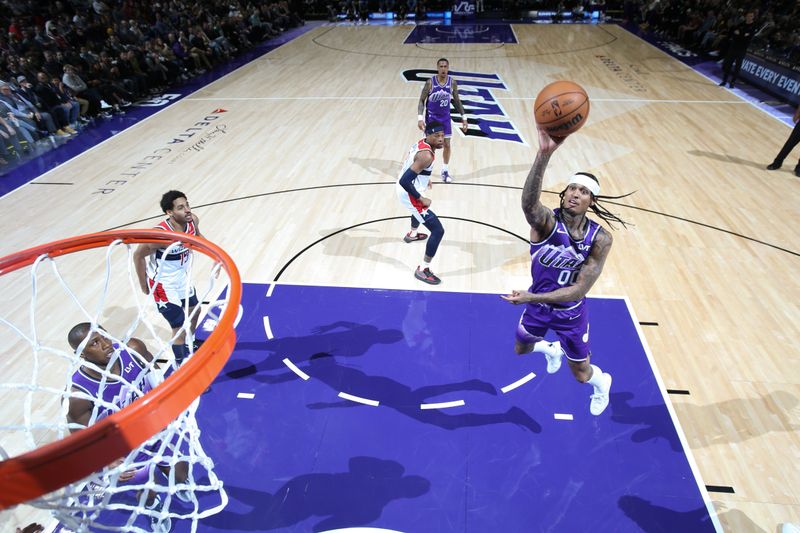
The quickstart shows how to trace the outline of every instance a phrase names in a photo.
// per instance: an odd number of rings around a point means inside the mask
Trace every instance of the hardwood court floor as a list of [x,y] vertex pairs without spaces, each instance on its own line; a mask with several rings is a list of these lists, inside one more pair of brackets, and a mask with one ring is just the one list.
[[[772,531],[783,521],[800,521],[800,432],[800,303],[800,284],[793,280],[800,261],[800,182],[789,171],[767,172],[763,169],[789,134],[787,127],[617,26],[513,26],[520,44],[403,45],[411,26],[322,26],[224,77],[48,174],[47,182],[71,182],[71,186],[30,185],[0,199],[1,254],[64,237],[111,228],[149,226],[159,215],[158,198],[169,187],[186,191],[205,235],[229,250],[247,281],[270,282],[305,246],[348,227],[305,252],[282,272],[281,283],[501,293],[530,284],[527,247],[511,234],[527,236],[527,226],[519,207],[520,190],[535,153],[536,139],[531,107],[538,89],[556,79],[573,79],[586,88],[593,102],[589,123],[555,152],[546,176],[544,202],[555,207],[565,177],[580,169],[598,174],[605,194],[637,193],[607,206],[635,226],[615,231],[612,253],[592,294],[628,296],[645,327],[645,334],[667,388],[691,392],[670,397],[706,485],[732,486],[735,493],[710,493],[723,525],[728,531]],[[404,80],[403,71],[432,68],[439,57],[449,57],[453,71],[499,75],[507,89],[490,89],[525,144],[454,134],[451,185],[434,184],[432,209],[442,217],[447,231],[433,269],[445,280],[437,290],[422,285],[411,276],[423,249],[401,242],[407,226],[393,191],[403,152],[421,135],[416,128],[416,110],[421,84]],[[614,353],[595,353],[595,362],[613,372]],[[28,297],[24,294],[4,294],[7,301]]]

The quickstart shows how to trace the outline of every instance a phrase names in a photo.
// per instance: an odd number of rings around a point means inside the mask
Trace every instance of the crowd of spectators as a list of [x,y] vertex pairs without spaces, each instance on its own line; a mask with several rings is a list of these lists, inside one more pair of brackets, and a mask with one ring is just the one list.
[[304,23],[302,2],[289,4],[287,0],[99,0],[3,0],[0,4],[0,25],[7,30],[0,34],[0,173],[67,141],[84,129],[115,114],[124,114],[128,106],[203,73],[287,29]]
[[711,57],[724,57],[731,39],[731,30],[743,22],[747,11],[755,13],[756,32],[748,52],[758,54],[777,63],[796,68],[800,65],[800,3],[795,0],[702,0],[698,1],[678,0],[626,0],[624,7],[626,18],[699,54]]
[[306,0],[306,10],[310,18],[327,18],[331,23],[343,20],[355,23],[366,22],[369,17],[370,13],[392,13],[395,20],[404,21],[411,15],[417,20],[426,20],[428,11],[443,11],[452,9],[453,0]]
[[[79,134],[82,129],[124,111],[129,105],[205,72],[290,27],[303,24],[306,11],[337,21],[342,12],[352,21],[365,20],[370,12],[394,11],[400,19],[411,13],[423,19],[427,10],[448,10],[453,0],[139,0],[0,0],[0,24],[7,32],[0,32],[0,173]],[[626,19],[703,55],[725,57],[731,30],[741,23],[747,11],[755,11],[757,29],[749,50],[790,67],[800,65],[800,2],[789,0],[610,0],[607,7],[604,0],[485,0],[486,10],[518,11],[529,7],[580,10],[593,3],[622,14]]]

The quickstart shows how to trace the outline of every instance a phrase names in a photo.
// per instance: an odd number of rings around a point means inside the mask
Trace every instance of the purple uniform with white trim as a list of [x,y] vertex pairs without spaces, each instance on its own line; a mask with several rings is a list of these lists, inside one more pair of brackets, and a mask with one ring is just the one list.
[[[89,423],[91,425],[115,413],[129,405],[134,401],[148,393],[152,388],[145,376],[145,363],[114,343],[114,348],[120,362],[121,379],[113,379],[109,376],[105,378],[105,382],[101,390],[101,380],[88,375],[81,367],[72,375],[72,386],[84,393],[91,399],[100,398],[102,403],[95,403],[96,418]],[[129,483],[143,483],[147,478],[147,469],[141,469]],[[152,457],[152,453],[140,452],[135,457],[135,462],[143,462]],[[147,447],[146,450],[158,450],[158,443]],[[170,455],[168,451],[163,455]]]
[[[106,378],[104,386],[101,391],[101,380],[90,376],[81,367],[72,375],[72,386],[86,394],[91,398],[100,398],[104,404],[96,404],[97,415],[94,423],[120,410],[151,390],[151,386],[144,377],[143,372],[145,367],[143,363],[133,356],[126,349],[121,349],[115,343],[114,348],[120,362],[121,379]],[[113,409],[109,404],[117,407]]]
[[440,85],[438,81],[438,76],[434,76],[431,80],[431,88],[426,103],[426,118],[425,123],[428,124],[433,121],[438,121],[443,124],[445,137],[450,137],[452,133],[451,122],[452,79],[449,75],[444,84]]
[[[567,228],[560,215],[560,209],[554,209],[555,225],[549,236],[537,243],[531,242],[531,271],[533,282],[528,291],[535,293],[545,293],[573,284],[584,262],[588,258],[597,235],[601,228],[598,223],[587,218],[588,226],[583,239],[576,241],[570,236]],[[561,341],[561,345],[569,359],[578,361],[587,359],[589,352],[589,323],[588,310],[583,299],[576,301],[553,304],[527,303],[517,330],[517,340],[527,344],[533,343],[543,337],[548,329],[553,330]]]

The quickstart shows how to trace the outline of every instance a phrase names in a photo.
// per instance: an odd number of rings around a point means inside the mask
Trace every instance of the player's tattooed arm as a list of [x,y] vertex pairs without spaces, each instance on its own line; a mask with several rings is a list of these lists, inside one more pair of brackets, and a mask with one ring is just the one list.
[[458,113],[465,119],[465,111],[459,96],[457,83],[456,80],[452,80],[452,86],[453,102]]
[[545,170],[550,158],[550,153],[545,153],[540,150],[529,172],[524,185],[521,202],[524,214],[531,228],[531,240],[535,242],[545,237],[552,229],[554,222],[554,216],[552,211],[544,206],[540,201],[542,185]]
[[430,79],[426,81],[423,87],[418,104],[418,115],[424,116],[426,103],[428,97],[432,86],[431,80]]
[[500,297],[515,305],[526,303],[538,303],[551,304],[576,301],[584,298],[597,280],[602,272],[604,264],[610,250],[613,240],[610,234],[601,228],[598,233],[589,256],[580,268],[575,283],[549,292],[541,293],[532,293],[526,290],[514,290],[509,294]]

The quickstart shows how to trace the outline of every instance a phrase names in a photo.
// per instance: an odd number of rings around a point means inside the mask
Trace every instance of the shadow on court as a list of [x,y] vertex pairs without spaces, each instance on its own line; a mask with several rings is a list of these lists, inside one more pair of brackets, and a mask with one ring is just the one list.
[[[222,529],[257,531],[266,531],[289,527],[312,517],[320,517],[320,521],[313,525],[312,531],[316,532],[339,528],[368,525],[380,517],[384,507],[394,500],[419,497],[430,491],[430,482],[421,476],[404,474],[406,468],[394,461],[362,456],[350,458],[348,472],[304,474],[291,479],[273,493],[227,485],[226,489],[231,499],[228,509],[203,521],[202,525]],[[237,513],[235,509],[248,509]]]
[[[448,430],[497,424],[514,424],[533,433],[540,433],[542,429],[541,425],[523,410],[515,406],[502,413],[472,413],[450,414],[438,409],[421,409],[420,405],[444,394],[456,392],[475,392],[496,395],[497,391],[492,384],[475,379],[454,383],[424,386],[415,389],[384,376],[372,376],[354,368],[339,364],[333,355],[320,353],[311,357],[309,364],[301,369],[313,378],[317,379],[336,391],[346,393],[363,398],[379,401],[381,406],[385,406],[420,422],[437,426]],[[262,383],[273,384],[299,379],[292,371],[277,375],[256,375],[251,378]],[[320,402],[308,405],[311,409],[365,407],[359,403],[346,400],[326,403]]]
[[637,443],[662,439],[669,443],[671,450],[681,453],[682,447],[678,436],[667,413],[666,407],[663,403],[645,406],[633,406],[629,403],[634,399],[634,394],[629,392],[610,393],[610,403],[613,409],[611,416],[612,421],[618,423],[642,426],[631,433],[631,441]]
[[[679,511],[656,505],[645,499],[635,496],[626,495],[621,497],[618,502],[619,508],[646,533],[703,532],[714,532],[715,529],[705,506],[689,511]],[[739,510],[730,510],[719,514],[719,518],[729,527],[736,525],[736,533],[767,533],[767,531],[755,524],[749,517]]]
[[[690,447],[694,448],[707,446],[713,444],[743,442],[767,433],[780,432],[794,433],[800,430],[800,426],[792,423],[792,412],[797,410],[800,400],[789,392],[781,391],[775,391],[756,398],[741,398],[705,405],[680,404],[675,406],[679,415],[685,415],[691,420],[705,420],[702,433],[687,435]],[[752,424],[753,419],[759,420],[759,424]],[[736,431],[731,431],[729,427],[735,427]]]
[[756,162],[725,154],[721,154],[698,150],[691,150],[687,152],[692,156],[709,158],[724,163],[731,163],[746,166],[767,172],[766,167],[771,161],[763,162]]
[[[240,356],[231,359],[226,368],[215,381],[219,382],[244,378],[266,372],[286,368],[283,359],[288,357],[296,364],[306,363],[314,354],[326,353],[341,357],[359,357],[365,354],[373,345],[397,343],[403,339],[403,332],[395,329],[384,329],[368,324],[362,324],[346,321],[340,321],[317,327],[308,336],[282,337],[260,342],[238,342],[235,353]],[[244,351],[253,351],[264,354],[264,359],[254,363],[242,356]]]

